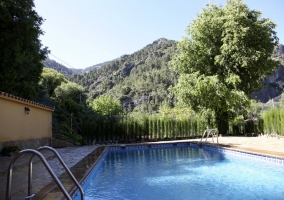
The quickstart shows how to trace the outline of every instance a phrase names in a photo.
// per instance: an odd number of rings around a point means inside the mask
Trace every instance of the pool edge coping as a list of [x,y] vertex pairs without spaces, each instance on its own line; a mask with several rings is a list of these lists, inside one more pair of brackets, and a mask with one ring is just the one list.
[[[96,151],[100,147],[105,147],[104,149],[98,157],[92,164],[90,168],[84,173],[83,177],[79,180],[78,181],[82,187],[85,182],[95,168],[104,155],[110,150],[133,149],[139,150],[140,149],[160,148],[169,147],[176,147],[189,146],[197,148],[204,147],[206,149],[221,152],[227,152],[231,153],[244,155],[248,155],[248,157],[253,157],[270,162],[276,163],[280,163],[275,161],[280,160],[281,160],[281,164],[284,164],[284,157],[267,154],[262,154],[254,152],[236,149],[233,148],[223,147],[216,144],[206,143],[202,143],[195,141],[166,141],[168,142],[153,143],[127,144],[102,145],[99,146],[93,151],[78,162],[72,167],[70,168],[75,168],[76,164],[77,164],[85,158]],[[69,191],[70,197],[74,198],[77,192],[80,196],[80,194],[76,185],[74,185]],[[64,199],[63,195],[62,196],[56,199]],[[50,191],[46,193],[48,194]],[[43,188],[46,187],[45,185]]]
[[[95,161],[91,166],[85,173],[82,178],[78,181],[81,186],[82,187],[85,182],[91,174],[92,172],[95,168],[99,162],[108,151],[109,147],[106,147],[101,153]],[[74,199],[75,196],[79,189],[78,188],[75,184],[71,189],[70,194],[70,196]],[[89,154],[87,155],[90,155],[91,154],[97,150],[97,148]],[[78,164],[80,162],[79,160]],[[102,145],[101,147],[103,147]],[[80,193],[79,195],[81,195]]]

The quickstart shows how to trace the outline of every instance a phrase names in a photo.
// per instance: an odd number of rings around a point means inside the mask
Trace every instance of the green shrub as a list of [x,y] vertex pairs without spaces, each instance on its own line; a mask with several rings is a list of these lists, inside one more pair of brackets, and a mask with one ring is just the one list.
[[20,150],[18,146],[16,145],[12,146],[4,146],[4,147],[1,152],[2,155],[5,156],[10,156],[8,157],[12,156],[12,153]]

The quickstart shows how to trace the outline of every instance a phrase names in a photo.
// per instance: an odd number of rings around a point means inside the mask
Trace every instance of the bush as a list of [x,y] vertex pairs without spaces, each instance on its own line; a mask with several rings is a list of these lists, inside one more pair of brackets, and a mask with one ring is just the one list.
[[6,146],[2,149],[1,153],[3,156],[7,156],[11,157],[13,152],[19,151],[20,150],[18,146],[16,145],[14,146]]

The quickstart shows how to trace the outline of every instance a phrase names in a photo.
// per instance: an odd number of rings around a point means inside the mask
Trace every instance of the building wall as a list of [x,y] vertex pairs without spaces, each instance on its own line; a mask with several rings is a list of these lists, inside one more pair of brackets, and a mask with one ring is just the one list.
[[[52,134],[52,113],[53,109],[49,107],[40,104],[24,99],[10,95],[6,93],[0,92],[0,150],[2,150],[4,146],[9,146],[18,145],[21,149],[28,148],[36,148],[43,145],[50,145]],[[30,112],[28,115],[25,111],[25,107],[30,108]]]

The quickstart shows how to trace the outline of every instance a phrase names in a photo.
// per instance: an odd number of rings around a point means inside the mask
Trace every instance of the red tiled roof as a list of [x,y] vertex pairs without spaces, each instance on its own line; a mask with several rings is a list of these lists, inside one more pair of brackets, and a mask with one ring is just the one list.
[[9,99],[22,102],[30,105],[33,106],[39,107],[51,110],[52,111],[54,111],[54,108],[41,104],[25,99],[20,97],[16,96],[3,92],[0,91],[0,97],[3,96],[5,96],[3,97]]

